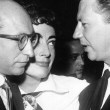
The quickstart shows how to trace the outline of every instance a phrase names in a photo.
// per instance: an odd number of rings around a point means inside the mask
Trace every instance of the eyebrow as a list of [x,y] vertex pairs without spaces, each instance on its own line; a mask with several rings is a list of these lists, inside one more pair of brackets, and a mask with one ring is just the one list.
[[51,35],[53,36],[49,36],[49,39],[54,39],[52,38],[56,39],[56,35]]
[[[48,39],[54,39],[52,38],[56,39],[56,35],[52,35],[48,37],[50,38]],[[41,37],[44,37],[39,33],[35,33],[39,35],[39,37],[43,38]]]

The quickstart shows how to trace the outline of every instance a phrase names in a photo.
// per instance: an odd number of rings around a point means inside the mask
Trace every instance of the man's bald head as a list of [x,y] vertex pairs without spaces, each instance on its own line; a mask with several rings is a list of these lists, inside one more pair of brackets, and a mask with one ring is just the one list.
[[33,57],[34,55],[33,51],[32,42],[33,42],[31,38],[33,34],[33,28],[30,17],[29,16],[25,10],[17,3],[13,1],[9,0],[0,0],[0,73],[4,74],[5,75],[19,75],[24,73],[25,69],[25,67],[28,61],[29,61],[29,57]]
[[16,28],[26,28],[24,27],[32,28],[32,26],[31,21],[29,16],[22,6],[21,6],[17,3],[11,0],[0,0],[0,26],[1,30],[0,28],[0,33],[2,33],[2,30],[1,29],[5,27],[5,26],[9,24],[11,26],[15,25],[13,26]]
[[27,14],[26,13],[22,6],[15,2],[11,0],[0,0],[0,14],[3,14],[11,16],[11,15],[15,14],[19,16],[20,12],[21,13],[25,14],[23,13]]

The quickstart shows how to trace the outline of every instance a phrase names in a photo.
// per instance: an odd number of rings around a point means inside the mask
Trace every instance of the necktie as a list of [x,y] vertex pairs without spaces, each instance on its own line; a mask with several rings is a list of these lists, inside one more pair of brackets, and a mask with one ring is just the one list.
[[2,108],[4,106],[5,109],[3,109],[4,110],[6,109],[7,110],[13,110],[11,109],[12,107],[12,101],[11,103],[12,99],[11,101],[12,97],[12,93],[8,84],[8,82],[5,78],[4,81],[2,85],[0,87],[0,97],[1,95],[0,100],[0,105],[1,103],[0,108],[2,104],[3,105]]
[[110,78],[110,74],[109,70],[105,70],[103,77],[100,79],[99,80],[97,84],[95,92],[93,98],[91,108],[91,110],[100,110],[100,108],[102,104],[105,93],[107,87],[108,81],[109,76]]
[[[6,107],[8,110],[13,110],[11,109],[12,107],[12,101],[11,103],[12,99],[12,93],[8,84],[8,81],[6,79],[5,82],[1,87],[6,93],[7,102],[7,106],[6,104],[4,105],[9,107]],[[8,108],[9,108],[10,109],[8,109]]]
[[36,99],[41,92],[35,92],[31,93],[25,94],[22,95],[23,99],[24,106],[25,110],[43,110],[37,102]]

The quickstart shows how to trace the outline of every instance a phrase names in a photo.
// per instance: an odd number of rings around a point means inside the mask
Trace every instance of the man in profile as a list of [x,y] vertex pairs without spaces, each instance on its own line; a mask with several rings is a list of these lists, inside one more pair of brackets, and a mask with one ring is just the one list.
[[31,42],[35,42],[32,40],[38,40],[36,39],[32,39],[32,38],[34,35],[33,29],[30,18],[23,8],[17,3],[13,1],[9,0],[0,0],[0,110],[24,110],[24,107],[22,102],[22,98],[19,91],[18,87],[14,84],[10,83],[6,78],[5,76],[8,75],[19,75],[24,73],[25,67],[27,63],[29,60],[29,58],[34,56],[33,49]]
[[89,59],[93,61],[93,60],[98,61],[103,61],[104,63],[104,68],[102,73],[102,77],[95,83],[94,83],[89,86],[88,86],[86,90],[82,92],[79,98],[80,104],[80,110],[110,110],[110,70],[110,0],[81,0],[79,6],[77,17],[78,22],[73,36],[75,38],[79,38],[87,53]]

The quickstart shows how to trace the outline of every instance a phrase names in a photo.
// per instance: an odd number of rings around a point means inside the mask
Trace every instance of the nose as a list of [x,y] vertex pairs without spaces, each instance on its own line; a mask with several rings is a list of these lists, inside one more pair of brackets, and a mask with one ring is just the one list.
[[51,53],[50,55],[50,50],[47,44],[45,45],[46,44],[41,44],[42,46],[40,53],[40,56],[50,57]]
[[76,39],[81,39],[79,38],[83,37],[82,28],[81,29],[81,24],[77,24],[77,25],[73,34],[73,38]]
[[84,64],[84,62],[80,54],[77,59],[77,62],[79,62],[79,64],[83,66]]
[[84,65],[84,62],[81,56],[81,54],[79,58],[80,60],[80,64],[83,65]]
[[28,57],[33,57],[34,55],[34,53],[32,45],[30,39],[29,39],[24,49],[22,50],[23,54],[30,56]]

